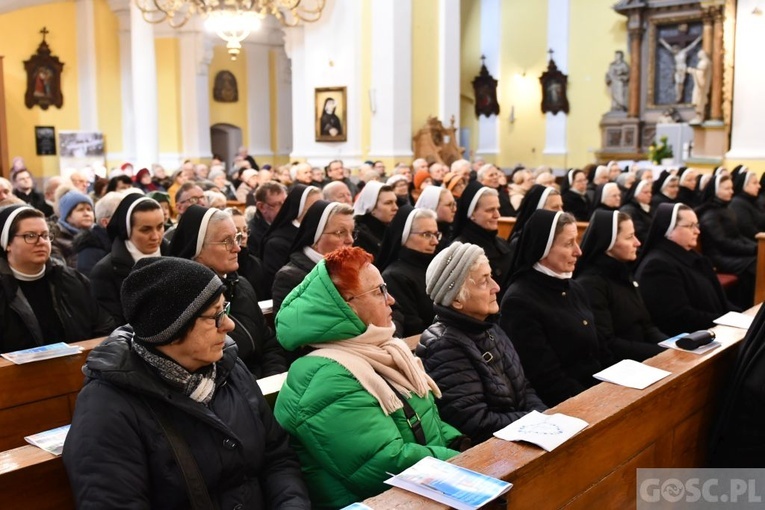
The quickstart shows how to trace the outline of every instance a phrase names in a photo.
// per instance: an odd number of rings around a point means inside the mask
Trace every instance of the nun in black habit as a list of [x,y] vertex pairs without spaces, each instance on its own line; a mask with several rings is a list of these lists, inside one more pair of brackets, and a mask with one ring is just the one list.
[[714,319],[730,311],[740,309],[728,301],[710,261],[695,250],[699,233],[697,217],[693,210],[683,204],[661,204],[657,209],[647,238],[642,249],[636,273],[640,291],[654,324],[663,332],[670,336],[712,327]]
[[[196,261],[215,271],[225,284],[224,298],[230,303],[230,317],[236,326],[228,335],[237,343],[238,355],[256,378],[266,377],[286,371],[287,367],[285,352],[277,341],[274,332],[267,324],[257,301],[257,297],[253,288],[246,278],[240,278],[237,272],[238,260],[230,254],[238,254],[240,236],[236,234],[236,228],[230,216],[222,211],[193,204],[182,215],[170,246],[170,255]],[[232,269],[222,274],[221,267],[225,266]],[[224,240],[219,237],[227,236]]]
[[677,175],[679,180],[679,189],[677,197],[677,202],[685,204],[693,208],[699,205],[700,195],[698,191],[698,182],[696,172],[688,167],[681,167],[679,170]]
[[761,307],[748,330],[728,385],[711,439],[709,467],[734,468],[765,468],[765,442],[763,438],[765,423],[765,307]]
[[474,244],[482,248],[489,261],[492,271],[492,278],[501,287],[496,299],[500,300],[507,288],[510,272],[511,263],[509,246],[506,240],[498,236],[499,204],[498,190],[483,186],[478,181],[471,181],[466,187],[459,200],[457,213],[453,227],[455,241]]
[[738,228],[742,235],[753,240],[758,232],[765,232],[765,211],[758,204],[757,199],[760,189],[760,185],[756,173],[743,170],[734,180],[734,195],[729,207],[735,214],[737,222]]
[[563,211],[563,203],[559,192],[554,188],[535,184],[527,193],[522,202],[518,212],[515,223],[508,239],[510,248],[510,260],[513,258],[524,227],[531,215],[537,210],[542,209],[552,211]]
[[636,234],[641,243],[645,243],[653,217],[653,210],[651,204],[652,191],[650,182],[643,180],[636,180],[623,199],[623,204],[619,210],[627,214],[632,218]]
[[[167,255],[169,251],[169,242],[163,238],[164,230],[164,217],[160,204],[156,201],[140,193],[130,193],[120,201],[107,226],[107,232],[111,241],[111,251],[95,265],[90,275],[91,294],[112,317],[117,325],[125,324],[120,293],[123,281],[129,274],[137,261],[145,257]],[[147,213],[141,216],[142,225],[135,225],[138,213]],[[140,232],[134,231],[134,226],[142,231],[147,230],[149,239]],[[143,238],[140,242],[136,236]],[[144,225],[143,220],[148,220]]]
[[329,202],[320,199],[310,207],[304,216],[297,233],[295,240],[290,248],[289,262],[276,273],[272,289],[272,293],[274,316],[278,312],[282,303],[286,297],[305,277],[327,253],[344,246],[352,246],[353,242],[354,221],[352,216],[353,210],[349,205],[336,202]]
[[289,192],[283,205],[266,232],[263,239],[260,256],[263,266],[264,280],[263,284],[265,288],[272,288],[274,276],[289,260],[290,248],[296,237],[301,219],[304,214],[313,203],[321,197],[321,190],[314,186],[308,186],[301,184],[295,184]]
[[358,196],[354,205],[354,218],[356,225],[356,238],[353,246],[360,247],[377,258],[380,251],[383,238],[386,230],[398,209],[396,198],[392,188],[377,181],[370,181],[364,187]]
[[436,221],[436,214],[432,210],[412,207],[405,205],[398,210],[385,235],[376,266],[382,273],[382,277],[388,287],[388,293],[395,298],[396,302],[393,306],[394,320],[398,333],[403,337],[420,334],[432,323],[434,315],[433,302],[426,292],[425,276],[428,266],[435,256],[439,241],[439,232]]
[[607,182],[607,183],[596,186],[593,203],[593,212],[600,210],[611,212],[618,210],[622,202],[621,192],[618,185],[614,182]]
[[638,290],[638,284],[632,273],[631,264],[635,261],[640,243],[636,236],[632,220],[626,213],[615,211],[596,211],[592,216],[582,242],[582,255],[577,264],[576,279],[585,289],[589,297],[600,341],[610,349],[616,359],[630,359],[642,361],[664,351],[657,344],[667,338],[651,321],[650,315]]
[[588,221],[590,214],[591,204],[587,194],[587,179],[584,172],[578,169],[570,169],[563,182],[562,192],[563,206],[564,211],[571,213],[577,221]]
[[542,400],[552,407],[598,383],[591,375],[610,365],[611,357],[605,346],[600,343],[588,297],[583,287],[571,278],[577,259],[581,254],[577,241],[576,219],[569,213],[538,210],[531,216],[522,233],[514,262],[511,283],[501,303],[500,325],[510,338],[518,351],[525,373]]
[[673,204],[678,203],[677,196],[679,192],[679,178],[668,171],[664,169],[657,179],[653,181],[652,188],[652,195],[651,204],[654,209],[663,203]]

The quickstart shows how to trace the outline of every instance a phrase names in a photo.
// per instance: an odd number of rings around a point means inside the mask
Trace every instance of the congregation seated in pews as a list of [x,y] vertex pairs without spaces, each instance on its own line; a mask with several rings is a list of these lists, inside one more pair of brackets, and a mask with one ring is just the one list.
[[[264,260],[241,251],[248,219],[206,207],[202,181],[180,185],[174,200],[182,211],[171,240],[163,277],[187,263],[207,271],[225,284],[220,302],[185,304],[180,281],[160,290],[161,276],[151,278],[152,296],[136,290],[116,292],[119,308],[139,294],[157,310],[141,312],[160,322],[177,314],[192,320],[191,332],[206,323],[210,338],[230,336],[235,342],[200,351],[177,339],[168,345],[130,338],[140,316],[115,315],[109,326],[73,339],[59,334],[70,329],[46,323],[34,346],[57,340],[74,341],[106,334],[124,323],[101,348],[76,359],[89,378],[79,405],[72,407],[77,387],[55,397],[68,405],[51,428],[76,416],[64,457],[78,501],[88,500],[80,482],[94,479],[73,452],[86,450],[82,417],[117,404],[115,398],[92,399],[89,388],[115,384],[101,353],[123,356],[152,367],[161,382],[178,391],[171,418],[189,443],[208,424],[204,413],[191,412],[194,402],[229,401],[225,388],[232,386],[231,352],[259,382],[272,375],[285,383],[274,400],[275,419],[257,396],[257,415],[280,438],[286,429],[291,446],[278,455],[289,465],[293,458],[291,489],[280,492],[314,507],[336,508],[381,493],[386,472],[400,472],[426,454],[461,462],[471,456],[456,456],[472,438],[474,452],[483,452],[494,431],[535,409],[580,409],[576,404],[606,393],[591,375],[620,359],[675,359],[656,343],[675,333],[712,327],[712,320],[737,306],[729,302],[708,260],[694,249],[699,233],[694,211],[680,204],[644,204],[650,181],[637,178],[624,199],[652,219],[643,240],[630,216],[616,211],[614,199],[628,179],[598,184],[590,201],[578,171],[569,172],[570,198],[591,204],[582,222],[559,210],[567,205],[556,188],[532,185],[531,171],[516,171],[514,187],[493,183],[496,167],[483,169],[487,185],[432,164],[420,182],[420,203],[398,207],[396,193],[375,180],[365,183],[366,197],[356,203],[356,225],[339,203],[324,201],[312,185],[291,186],[284,214],[263,202],[280,193],[258,196],[257,178],[248,173],[255,210],[273,212],[271,224],[256,214],[267,230],[260,256],[270,256],[279,284],[275,335],[256,303],[267,291],[254,291],[264,278],[239,276],[244,261],[260,265]],[[41,299],[47,312],[60,312],[63,296],[42,291],[24,278],[49,272],[47,227],[17,222],[12,208],[0,209],[2,259],[11,268],[0,276],[2,286],[15,284],[24,300]],[[119,246],[125,263],[119,278],[129,280],[160,249],[157,243],[141,249],[141,214],[160,211],[153,200],[128,193],[113,213],[114,246]],[[190,498],[183,488],[162,497],[151,492],[153,475],[184,481],[176,464],[163,474],[148,467],[155,452],[163,465],[175,462],[165,445],[154,445],[129,475],[143,479],[119,490],[167,508],[182,507]],[[245,503],[228,489],[215,486],[213,470],[229,471],[224,464],[203,466],[204,483],[213,501]],[[709,383],[723,381],[733,354],[715,354],[710,362],[717,370],[703,379],[689,362],[682,376]],[[698,403],[678,413],[704,410],[694,433],[707,434],[713,403]],[[656,189],[671,200],[672,188],[686,184],[681,175],[665,175]],[[511,192],[521,213],[518,219],[498,217]],[[19,242],[43,263],[19,269]],[[425,332],[416,350],[393,337],[392,324],[403,337]],[[278,278],[296,259],[309,259],[295,278]],[[228,431],[237,448],[265,448],[242,440],[238,424]],[[352,239],[378,253],[372,261],[347,247]],[[609,419],[627,419],[618,408],[612,418],[600,414],[591,426],[602,430]],[[91,320],[106,314],[86,290]],[[459,201],[437,182],[463,183]],[[258,460],[233,466],[250,474],[266,467]],[[166,419],[150,407],[141,422],[156,425]],[[540,456],[516,447],[529,470]],[[271,488],[246,488],[253,498],[271,498]],[[5,297],[2,329],[17,311]],[[655,388],[656,395],[683,393],[672,383]],[[152,230],[164,232],[165,218],[153,215]],[[589,428],[579,441],[590,446],[598,441]],[[507,248],[515,223],[519,222],[515,250]],[[726,181],[724,176],[710,180],[708,194]],[[700,449],[686,458],[699,465],[705,453]],[[191,448],[198,460],[206,457],[204,444]],[[52,479],[63,474],[60,463],[49,472]],[[496,392],[481,391],[483,385],[496,386]],[[7,447],[22,445],[20,434]],[[221,349],[221,361],[207,356]],[[21,403],[7,412],[22,413]],[[664,458],[645,461],[663,466]],[[149,211],[134,206],[151,202]],[[634,405],[648,406],[641,396]]]

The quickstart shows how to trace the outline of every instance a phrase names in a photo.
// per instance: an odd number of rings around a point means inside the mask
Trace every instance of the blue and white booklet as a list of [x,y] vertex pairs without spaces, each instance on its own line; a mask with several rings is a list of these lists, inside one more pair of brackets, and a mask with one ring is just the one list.
[[49,452],[57,456],[61,455],[66,437],[70,428],[70,424],[57,428],[24,437],[25,440],[30,444]]
[[431,457],[426,457],[401,473],[385,481],[384,483],[416,493],[459,510],[471,510],[479,508],[510,490],[513,484]]
[[21,364],[78,354],[84,349],[82,347],[69,345],[63,342],[52,344],[1,354],[2,357],[15,364]]

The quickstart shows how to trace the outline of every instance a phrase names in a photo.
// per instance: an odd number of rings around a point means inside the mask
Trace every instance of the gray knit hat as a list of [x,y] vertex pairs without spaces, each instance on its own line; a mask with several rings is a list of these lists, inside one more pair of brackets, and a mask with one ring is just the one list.
[[123,283],[121,291],[121,298],[125,317],[134,330],[136,340],[144,344],[165,345],[177,339],[179,334],[208,307],[224,290],[223,283],[215,273],[199,263],[175,257],[147,257],[138,261]]
[[426,272],[426,293],[435,303],[444,306],[450,306],[456,297],[468,275],[471,267],[480,256],[484,255],[484,251],[481,247],[468,243],[455,242],[435,256],[429,265]]

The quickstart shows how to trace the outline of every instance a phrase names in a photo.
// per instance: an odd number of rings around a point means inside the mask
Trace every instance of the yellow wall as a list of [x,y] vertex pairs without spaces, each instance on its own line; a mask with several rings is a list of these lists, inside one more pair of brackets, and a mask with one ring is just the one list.
[[[480,11],[480,3],[473,0],[461,0],[461,58],[460,67],[461,71],[460,118],[460,128],[470,128],[470,148],[466,147],[465,158],[470,159],[474,156],[466,151],[470,150],[475,151],[478,141],[478,123],[475,114],[475,100],[472,81],[479,73],[481,68],[480,27],[481,20]],[[499,69],[490,69],[489,71],[496,80]],[[501,111],[502,116],[507,112]]]
[[179,46],[177,38],[156,38],[155,47],[157,78],[159,149],[161,153],[183,154],[183,150],[181,126],[180,66],[179,55]]
[[[123,151],[121,78],[120,63],[120,50],[119,46],[118,21],[105,0],[99,0],[94,3],[95,25],[96,61],[98,108],[98,116],[99,128],[104,134],[107,153],[119,153]],[[107,161],[107,167],[122,165],[123,161]]]
[[626,26],[626,18],[618,14],[610,7],[615,3],[611,0],[577,0],[572,3],[570,25],[569,52],[569,80],[568,97],[571,109],[568,121],[567,139],[568,151],[567,166],[582,166],[595,161],[595,151],[600,149],[601,145],[599,123],[604,113],[610,110],[611,102],[608,88],[605,83],[605,74],[616,50],[623,50],[629,56]]
[[[514,165],[519,162],[535,166],[542,164],[542,152],[544,148],[545,130],[545,116],[541,111],[541,88],[539,77],[547,66],[547,33],[546,29],[547,9],[547,1],[529,1],[527,2],[502,2],[501,6],[500,75],[498,89],[498,96],[501,112],[499,123],[499,134],[500,154],[496,163],[505,167]],[[509,118],[512,106],[515,113],[515,122],[511,125]]]
[[[58,157],[54,156],[36,157],[34,126],[55,126],[57,134],[62,130],[75,130],[79,128],[79,109],[77,64],[75,3],[71,2],[59,2],[41,6],[21,9],[0,15],[0,31],[3,43],[0,49],[4,56],[4,77],[6,96],[9,153],[11,157],[22,156],[31,172],[37,177],[59,174]],[[29,110],[24,104],[26,85],[26,74],[23,63],[35,53],[42,39],[38,32],[44,25],[49,31],[47,41],[54,56],[58,56],[64,64],[61,79],[61,84],[64,101],[62,109],[50,107],[45,111],[36,106]]]
[[413,134],[423,127],[429,116],[438,116],[439,108],[438,76],[439,68],[438,58],[439,52],[438,33],[439,0],[417,0],[412,3],[412,130]]
[[[370,158],[371,136],[371,126],[372,118],[369,100],[369,94],[364,92],[370,90],[372,86],[372,68],[370,55],[372,51],[372,36],[373,30],[361,30],[361,53],[364,57],[361,60],[361,87],[358,106],[361,114],[361,124],[360,128],[362,160]],[[361,9],[362,27],[373,27],[371,0],[363,0]]]
[[[240,55],[236,61],[231,61],[225,45],[219,44],[214,47],[214,54],[209,70],[209,80],[210,124],[227,123],[241,128],[244,144],[248,140],[247,113],[248,106],[247,95],[246,54],[246,48],[243,48]],[[239,95],[239,100],[235,103],[221,103],[213,100],[212,93],[216,74],[224,69],[233,73],[237,80]]]

